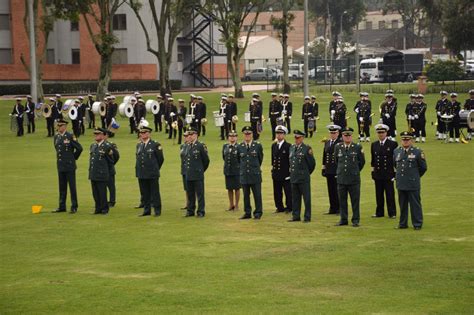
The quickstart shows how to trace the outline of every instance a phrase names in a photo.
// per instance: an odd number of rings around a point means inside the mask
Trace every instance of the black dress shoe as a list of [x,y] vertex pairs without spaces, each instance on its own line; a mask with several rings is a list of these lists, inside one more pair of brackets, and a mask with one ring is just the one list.
[[359,223],[352,223],[352,226],[355,227],[359,227],[360,226]]
[[70,212],[71,214],[75,214],[77,212],[77,208],[71,208]]
[[406,229],[409,227],[405,226],[396,226],[395,229]]
[[97,215],[102,213],[100,212],[95,211],[95,212],[90,213],[93,215]]
[[420,226],[416,226],[415,225],[414,230],[420,230],[423,228]]
[[370,217],[375,218],[380,218],[384,216],[379,216],[375,214]]
[[139,205],[134,207],[135,209],[144,208],[144,205],[142,204]]
[[256,216],[255,215],[254,220],[260,220],[261,218],[261,216]]
[[338,223],[334,225],[336,226],[347,226],[348,224],[349,223],[338,222]]
[[198,213],[197,216],[197,218],[204,218],[205,215],[201,213]]
[[247,215],[243,215],[243,216],[239,218],[240,220],[251,219],[251,216]]
[[53,209],[52,213],[57,213],[66,212],[66,210],[64,209],[60,209],[58,208],[54,210]]
[[282,213],[286,211],[284,210],[282,210],[276,209],[274,213]]
[[234,211],[235,209],[235,207],[231,207],[226,210],[227,211]]
[[187,210],[187,209],[186,205],[185,207],[180,208],[180,210]]
[[192,217],[195,215],[192,213],[185,213],[187,214],[183,216],[185,217]]
[[108,206],[112,208],[113,207],[115,206],[115,202],[110,202],[109,201]]
[[109,212],[107,211],[105,211],[100,214],[104,215],[108,215]]
[[388,218],[392,219],[396,219],[396,218],[395,214],[394,216],[391,216]]
[[312,221],[310,220],[306,220],[306,219],[302,222],[305,223],[309,223]]
[[152,214],[148,213],[143,213],[138,216],[140,217],[149,216]]
[[299,222],[302,220],[298,218],[293,218],[291,219],[290,219],[286,222]]
[[154,216],[156,217],[160,217],[161,215],[161,213],[155,213]]

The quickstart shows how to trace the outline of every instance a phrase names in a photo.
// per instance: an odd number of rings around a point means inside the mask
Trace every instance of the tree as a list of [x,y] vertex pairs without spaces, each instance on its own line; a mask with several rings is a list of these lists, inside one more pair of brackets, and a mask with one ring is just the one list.
[[92,41],[101,59],[97,93],[97,99],[102,100],[107,92],[112,73],[112,56],[114,52],[114,46],[118,41],[117,37],[113,34],[113,18],[119,7],[123,4],[125,0],[83,0],[79,1],[73,0],[43,0],[48,2],[53,9],[57,17],[60,18],[78,21],[81,15],[86,25],[87,30]]
[[282,64],[283,76],[283,87],[284,93],[290,93],[291,89],[289,78],[288,50],[288,32],[294,28],[291,25],[295,17],[295,16],[289,11],[295,2],[292,0],[281,0],[282,12],[282,17],[271,16],[270,22],[273,27],[278,33],[282,46],[283,66]]
[[[218,24],[222,36],[222,40],[227,50],[227,68],[232,78],[234,85],[235,98],[244,98],[240,73],[241,67],[240,63],[243,56],[248,45],[250,35],[256,24],[259,14],[265,6],[266,1],[262,0],[216,0],[211,3],[207,3],[204,10],[210,15],[212,15],[216,24]],[[251,12],[256,12],[249,24],[243,41],[241,41],[240,33],[244,22]]]
[[325,39],[320,37],[316,39],[310,44],[309,51],[311,57],[320,59],[324,59],[325,57],[325,53],[329,48],[330,50],[330,43]]
[[456,60],[448,60],[444,61],[439,59],[434,63],[427,65],[426,70],[427,76],[430,81],[434,81],[436,83],[440,81],[445,82],[443,81],[458,80],[463,78],[464,72],[460,66],[459,62]]
[[[42,66],[45,60],[47,43],[50,34],[53,29],[54,23],[56,19],[53,12],[52,12],[46,1],[34,0],[33,3],[33,16],[35,32],[35,45],[37,49],[36,52],[36,66],[37,97],[42,100],[44,97],[44,93],[42,85],[42,77],[43,73]],[[25,0],[25,13],[23,20],[28,39],[30,35],[30,29],[27,6],[28,6],[28,0]],[[23,53],[20,57],[21,62],[31,77],[31,67],[25,59]],[[39,14],[41,11],[41,17]]]
[[474,7],[471,0],[454,0],[450,1],[444,0],[442,2],[443,17],[441,23],[443,32],[446,37],[446,41],[445,43],[446,47],[450,49],[456,54],[468,50],[474,50],[474,27],[473,23],[474,19]]
[[152,16],[154,28],[158,40],[156,48],[152,47],[148,28],[143,21],[142,14],[143,0],[128,0],[127,3],[134,12],[140,24],[145,35],[147,46],[147,50],[151,53],[156,56],[159,66],[159,77],[160,91],[163,95],[171,92],[171,88],[169,76],[169,67],[172,57],[174,44],[178,35],[183,29],[186,23],[191,19],[193,7],[199,4],[199,0],[165,0],[161,1],[161,6],[158,10],[154,0],[147,0],[149,5],[149,12]]
[[344,0],[316,0],[310,2],[310,10],[314,12],[316,16],[324,18],[327,22],[325,22],[331,33],[331,40],[334,60],[337,56],[337,50],[339,42],[342,42],[339,37],[342,37],[342,32],[348,35],[352,34],[353,28],[359,23],[366,11],[363,0],[346,1]]
[[415,26],[420,26],[419,25],[420,20],[422,17],[422,7],[419,0],[387,0],[383,12],[385,14],[388,12],[396,12],[401,15],[405,33],[404,38],[404,49],[414,47],[416,43],[414,41],[412,36],[410,36],[410,33],[415,33]]

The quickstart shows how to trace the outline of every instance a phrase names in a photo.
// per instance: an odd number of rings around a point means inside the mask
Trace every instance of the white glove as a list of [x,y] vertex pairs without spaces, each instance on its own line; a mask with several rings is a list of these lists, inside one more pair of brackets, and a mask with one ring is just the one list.
[[409,115],[408,118],[408,120],[413,120],[413,116],[411,115]]
[[331,110],[331,115],[333,116],[335,114],[335,110]]
[[441,116],[441,112],[439,110],[437,113],[438,116]]
[[11,112],[9,115],[10,116],[12,116]]
[[287,111],[285,110],[283,110],[282,113],[284,115],[286,115]]
[[331,115],[330,118],[332,121],[334,119],[334,115]]
[[289,116],[287,117],[290,119],[293,117]]
[[417,119],[420,117],[418,115],[414,115],[414,118]]
[[391,116],[387,113],[386,112],[385,116],[388,120],[390,117]]
[[363,117],[359,117],[359,121],[362,122],[363,122]]
[[198,119],[195,119],[195,122],[198,122]]
[[176,114],[173,112],[171,112],[170,115],[172,117],[174,117]]
[[355,111],[357,113],[359,113],[359,108],[356,108]]

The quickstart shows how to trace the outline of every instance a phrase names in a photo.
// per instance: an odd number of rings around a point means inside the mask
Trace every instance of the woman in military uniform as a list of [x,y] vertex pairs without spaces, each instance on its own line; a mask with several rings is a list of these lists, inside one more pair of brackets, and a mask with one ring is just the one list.
[[228,193],[229,202],[229,206],[228,211],[238,210],[238,206],[240,197],[240,190],[241,186],[240,181],[240,169],[238,152],[237,147],[237,134],[235,130],[231,130],[228,135],[228,143],[224,144],[222,151],[222,155],[224,162],[224,170],[226,188]]

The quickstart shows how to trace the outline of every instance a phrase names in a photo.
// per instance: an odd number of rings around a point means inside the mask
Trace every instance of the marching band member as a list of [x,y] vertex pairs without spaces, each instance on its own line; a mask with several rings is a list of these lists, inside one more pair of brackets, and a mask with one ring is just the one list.
[[[469,90],[470,98],[465,101],[464,106],[464,110],[469,110],[467,111],[474,110],[474,89]],[[467,130],[467,139],[470,140],[471,140],[473,133],[474,133],[473,130],[468,127]]]
[[73,214],[77,212],[78,206],[76,187],[76,161],[79,157],[83,149],[79,142],[77,141],[76,137],[67,131],[67,122],[63,120],[58,120],[57,125],[58,131],[54,137],[54,145],[56,152],[59,189],[59,207],[52,212],[55,213],[66,212],[67,186],[69,185],[71,196],[71,204],[70,213]]
[[335,153],[335,148],[337,144],[341,141],[339,134],[341,127],[337,125],[332,124],[327,126],[327,128],[329,131],[329,140],[325,142],[323,153],[322,164],[322,176],[326,177],[327,186],[329,199],[329,207],[328,212],[323,214],[329,215],[340,213],[339,208],[339,203],[337,190],[337,186],[336,173],[337,167]]
[[240,169],[237,138],[237,133],[235,130],[231,130],[228,134],[228,143],[224,144],[222,150],[222,157],[224,161],[224,166],[223,170],[225,177],[225,181],[226,189],[228,193],[229,205],[228,211],[233,211],[238,210],[239,201],[240,197],[240,190],[241,186],[240,181]]
[[55,108],[57,113],[57,118],[55,119],[63,119],[62,112],[62,108],[63,104],[61,100],[61,96],[62,97],[60,94],[56,94],[55,97],[56,97],[54,107]]
[[271,93],[272,99],[269,103],[269,114],[268,116],[271,124],[272,134],[272,142],[275,138],[275,129],[277,125],[277,119],[281,117],[282,107],[281,103],[277,100],[277,94],[275,93]]
[[371,105],[369,99],[364,96],[369,94],[365,94],[361,97],[361,101],[357,103],[355,110],[357,114],[357,121],[359,128],[359,141],[365,141],[370,142],[370,136],[371,114]]
[[280,94],[280,101],[282,105],[282,115],[283,115],[285,119],[284,121],[289,133],[291,133],[291,127],[292,107],[292,103],[289,99],[289,95],[287,94]]
[[75,98],[73,106],[75,107],[78,114],[76,118],[77,119],[71,120],[72,124],[73,133],[76,138],[79,138],[81,133],[80,127],[80,123],[79,106],[80,102],[77,98],[76,100]]
[[344,100],[342,96],[338,96],[336,100],[334,105],[334,109],[331,110],[331,120],[332,120],[334,124],[340,126],[343,130],[346,126],[346,111],[347,111],[345,103],[344,105]]
[[447,115],[452,116],[452,120],[450,124],[449,125],[449,142],[453,142],[453,136],[455,137],[455,141],[458,143],[461,141],[459,140],[460,134],[460,118],[459,113],[461,109],[461,105],[457,100],[457,93],[450,93],[451,101],[447,103],[447,104],[444,110],[443,114]]
[[13,116],[16,118],[17,130],[17,136],[23,136],[24,132],[23,122],[24,118],[23,116],[25,111],[24,107],[21,103],[22,99],[20,98],[16,98],[16,103],[13,108],[12,112],[9,116]]
[[[312,95],[311,96],[311,103],[313,108],[314,126],[314,132],[317,132],[317,128],[316,119],[319,115],[319,105],[316,101],[316,96]],[[311,136],[309,137],[312,137],[312,133]]]
[[198,135],[201,136],[205,136],[206,132],[206,125],[207,124],[203,123],[203,119],[206,119],[207,113],[206,105],[203,101],[203,97],[202,96],[198,96],[197,98],[198,104],[197,103],[199,116],[198,127],[199,127],[198,131]]
[[183,130],[185,127],[186,112],[185,103],[184,99],[179,99],[178,102],[178,106],[176,114],[177,114],[178,132],[178,144],[181,144],[182,142],[182,138]]
[[227,97],[227,105],[230,109],[231,123],[229,127],[229,130],[236,130],[236,123],[238,118],[237,115],[237,105],[235,101],[234,103],[234,96],[231,94],[230,93]]
[[174,99],[171,97],[167,97],[169,109],[168,107],[169,117],[168,123],[169,127],[169,134],[168,139],[176,139],[177,131],[173,126],[173,122],[177,122],[178,119],[177,114],[177,108],[173,103]]
[[396,100],[393,96],[393,94],[388,93],[386,94],[385,95],[385,100],[382,104],[381,107],[381,115],[382,123],[388,126],[389,127],[388,132],[388,136],[392,141],[396,136],[396,117],[397,105],[398,105]]
[[229,129],[229,125],[231,120],[230,111],[230,106],[228,109],[227,101],[227,97],[225,96],[221,96],[221,100],[219,106],[219,114],[224,120],[224,125],[220,127],[220,139],[223,140],[227,138],[228,138]]
[[55,98],[51,97],[50,99],[49,97],[49,104],[51,113],[48,118],[47,116],[46,119],[46,125],[48,133],[47,137],[51,137],[54,136],[54,122],[58,119],[58,115],[57,110],[56,110],[54,105],[55,103]]
[[94,102],[93,97],[93,95],[89,94],[88,95],[88,100],[86,104],[86,109],[88,113],[89,117],[89,122],[88,129],[95,128],[95,115],[93,111],[92,112],[92,107]]
[[[116,102],[115,103],[116,97],[112,95],[112,96],[109,97],[109,101],[106,108],[106,114],[105,118],[106,128],[110,128],[109,127],[112,122],[112,119],[115,118],[117,113],[118,107],[118,106]],[[145,112],[146,114],[146,109]]]
[[78,114],[79,124],[80,134],[84,135],[85,131],[85,125],[84,125],[86,114],[86,106],[83,102],[85,97],[79,96],[78,99],[80,103],[79,102],[78,110]]
[[437,128],[436,135],[438,140],[442,140],[446,134],[447,130],[445,130],[446,127],[444,122],[441,120],[441,116],[445,109],[448,104],[448,100],[447,98],[448,92],[444,91],[440,91],[440,95],[441,97],[438,101],[435,108],[437,115]]
[[257,141],[259,137],[262,120],[262,110],[261,106],[258,105],[259,100],[256,98],[252,98],[252,100],[249,106],[249,110],[251,118],[251,127],[253,134],[253,139]]
[[308,135],[308,131],[310,135],[310,137],[312,137],[314,128],[313,124],[313,128],[312,127],[310,132],[309,130],[309,126],[311,119],[314,125],[314,112],[313,105],[310,101],[310,97],[305,95],[304,99],[304,103],[302,107],[302,119],[304,123],[304,133]]
[[426,103],[423,102],[424,97],[423,94],[417,94],[415,99],[415,103],[413,106],[413,126],[415,130],[416,137],[415,141],[418,142],[420,141],[420,135],[421,137],[421,142],[425,143],[426,137],[426,119],[425,115],[427,107]]
[[27,101],[25,105],[25,109],[27,120],[27,132],[30,133],[34,133],[35,131],[35,104],[32,100],[32,96],[31,95],[27,95]]
[[343,96],[337,91],[333,91],[332,94],[332,100],[330,101],[329,108],[329,112],[331,116],[333,115],[332,112],[336,107],[337,102],[338,104],[338,99]]
[[154,118],[155,132],[162,131],[162,116],[164,111],[163,100],[162,96],[161,95],[157,95],[157,101],[159,105],[159,110],[155,115],[154,113]]

